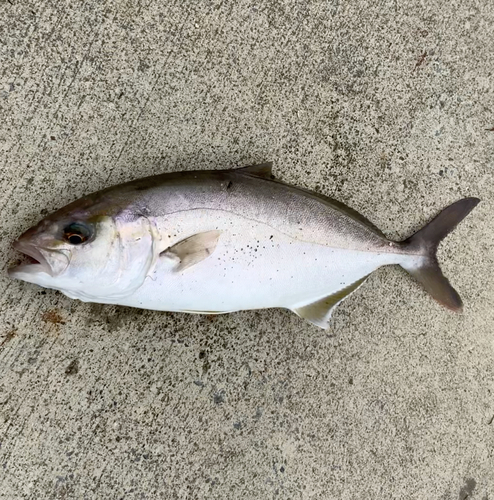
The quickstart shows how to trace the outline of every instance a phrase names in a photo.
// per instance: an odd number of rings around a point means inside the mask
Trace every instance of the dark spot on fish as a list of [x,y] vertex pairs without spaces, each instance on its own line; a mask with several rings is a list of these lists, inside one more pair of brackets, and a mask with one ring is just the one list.
[[233,184],[232,180],[231,182],[230,180],[227,185],[227,190],[231,188]]
[[273,235],[271,235],[270,238],[270,240],[273,239]]
[[440,176],[443,176],[444,175],[444,171],[441,169],[442,170],[438,170],[440,171],[438,172]]
[[472,478],[465,478],[465,483],[459,492],[458,500],[465,500],[471,496],[473,492],[476,487],[476,481]]
[[67,367],[65,370],[65,374],[68,375],[73,375],[78,373],[79,369],[79,363],[77,359],[74,359]]
[[285,470],[284,466],[281,466],[280,468],[280,472],[283,473],[285,472]]
[[54,141],[56,140],[55,136],[50,136],[50,138],[53,142]]
[[349,384],[352,385],[353,385],[354,381],[353,382],[353,377],[350,377],[348,381]]
[[121,99],[123,97],[124,93],[125,92],[121,91],[117,98],[117,99]]
[[65,322],[63,318],[59,312],[55,309],[51,309],[44,312],[41,317],[42,321],[56,325],[61,324],[65,324]]

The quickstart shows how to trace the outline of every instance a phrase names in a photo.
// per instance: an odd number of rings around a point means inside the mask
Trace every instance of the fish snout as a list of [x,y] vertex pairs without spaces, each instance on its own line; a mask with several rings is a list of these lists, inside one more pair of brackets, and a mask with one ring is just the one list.
[[43,248],[31,242],[31,235],[28,231],[22,235],[19,239],[15,240],[12,245],[15,250],[23,254],[23,262],[19,265],[9,270],[9,274],[13,275],[17,271],[29,272],[33,273],[42,271],[54,277],[64,272],[68,266],[70,261],[70,257],[65,252]]

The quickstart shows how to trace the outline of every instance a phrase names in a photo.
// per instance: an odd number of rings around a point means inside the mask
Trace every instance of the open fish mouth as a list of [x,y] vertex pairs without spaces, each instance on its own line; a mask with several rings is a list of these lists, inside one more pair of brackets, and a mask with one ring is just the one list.
[[21,263],[13,267],[8,270],[9,275],[15,277],[18,273],[27,274],[31,274],[43,272],[53,276],[52,268],[43,254],[39,249],[34,246],[18,240],[13,243],[13,248],[23,254],[21,259]]

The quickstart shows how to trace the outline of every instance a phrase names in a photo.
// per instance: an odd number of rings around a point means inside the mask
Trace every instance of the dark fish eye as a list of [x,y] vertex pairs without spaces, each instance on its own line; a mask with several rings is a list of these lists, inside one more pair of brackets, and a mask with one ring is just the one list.
[[73,245],[78,245],[88,240],[91,234],[90,228],[81,223],[75,222],[70,224],[64,228],[64,239]]

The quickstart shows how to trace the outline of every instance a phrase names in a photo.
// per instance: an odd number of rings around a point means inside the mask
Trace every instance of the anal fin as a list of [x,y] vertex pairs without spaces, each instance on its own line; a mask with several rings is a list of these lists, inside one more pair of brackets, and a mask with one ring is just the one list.
[[328,328],[332,312],[335,307],[352,293],[359,287],[361,286],[368,276],[368,275],[344,288],[328,296],[314,302],[293,310],[297,315],[307,320],[313,324],[324,329]]

